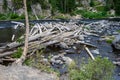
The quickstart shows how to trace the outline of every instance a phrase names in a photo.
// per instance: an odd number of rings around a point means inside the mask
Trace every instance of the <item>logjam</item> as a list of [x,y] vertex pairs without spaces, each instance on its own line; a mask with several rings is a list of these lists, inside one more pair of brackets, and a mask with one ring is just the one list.
[[[83,35],[83,37],[84,37],[83,33],[84,34],[86,35],[91,33],[84,31],[84,25],[82,24],[76,24],[79,22],[75,21],[71,22],[71,21],[69,22],[52,22],[46,23],[48,22],[42,23],[37,23],[33,26],[31,26],[29,36],[28,42],[29,40],[28,49],[28,54],[29,52],[28,56],[29,56],[35,52],[37,50],[41,50],[39,49],[46,48],[48,46],[54,45],[58,45],[62,48],[70,48],[70,47],[75,45],[73,44],[84,45],[82,46],[86,45],[85,49],[86,49],[92,59],[94,60],[94,56],[92,54],[89,50],[88,47],[92,47],[96,48],[96,46],[92,44],[84,42],[81,42],[85,40],[81,40],[81,37],[79,36]],[[2,59],[0,59],[5,61],[6,60],[4,58],[7,56],[9,56],[16,52],[18,47],[21,47],[23,50],[24,43],[26,42],[20,42],[14,41],[14,42],[7,44],[1,47],[0,48],[0,58],[2,58]],[[25,24],[18,22],[13,22],[17,24],[15,25],[22,25],[22,26]],[[11,60],[13,61],[15,59],[7,59],[6,61]],[[77,49],[81,46],[76,46],[76,50]],[[21,38],[24,39],[24,37]]]

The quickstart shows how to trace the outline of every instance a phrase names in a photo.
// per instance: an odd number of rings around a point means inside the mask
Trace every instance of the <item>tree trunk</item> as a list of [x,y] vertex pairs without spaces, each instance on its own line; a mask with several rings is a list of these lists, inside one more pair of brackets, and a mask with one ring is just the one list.
[[28,50],[28,44],[29,30],[29,25],[28,14],[27,9],[26,0],[23,0],[24,5],[25,17],[26,28],[25,39],[25,44],[24,49],[22,55],[19,59],[15,61],[15,64],[22,65],[22,64],[24,61],[26,57]]

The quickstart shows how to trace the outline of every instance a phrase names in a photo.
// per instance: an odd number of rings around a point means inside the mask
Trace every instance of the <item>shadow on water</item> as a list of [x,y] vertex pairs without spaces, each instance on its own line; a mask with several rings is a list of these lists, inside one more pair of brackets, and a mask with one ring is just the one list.
[[13,29],[11,28],[1,28],[0,31],[0,42],[2,43],[11,41],[11,40],[13,33]]
[[3,20],[1,23],[0,21],[0,46],[1,46],[7,43],[12,42],[12,37],[14,33],[15,35],[15,39],[14,40],[18,39],[22,34],[24,34],[25,29],[24,31],[24,29],[19,27],[16,29],[14,29],[14,26],[17,25],[10,22],[11,21],[6,21],[4,24]]

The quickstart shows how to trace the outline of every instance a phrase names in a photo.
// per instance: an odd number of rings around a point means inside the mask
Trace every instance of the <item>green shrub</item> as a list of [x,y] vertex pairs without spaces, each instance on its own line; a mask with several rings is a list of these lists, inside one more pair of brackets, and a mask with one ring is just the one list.
[[96,7],[97,11],[105,11],[105,6],[98,6]]
[[95,6],[95,5],[93,0],[90,1],[90,5],[91,7]]
[[120,33],[120,30],[117,30],[118,33]]
[[112,75],[113,77],[114,68],[115,68],[111,61],[110,61],[106,58],[102,58],[98,57],[94,59],[96,60],[94,61],[89,59],[87,64],[83,63],[80,67],[80,68],[71,67],[73,68],[70,67],[69,70],[69,76],[70,80],[112,80],[113,79]]
[[20,16],[18,14],[14,13],[10,13],[10,19],[16,19]]
[[110,15],[107,15],[107,13],[103,11],[104,12],[98,11],[100,12],[95,12],[84,10],[78,10],[74,12],[76,13],[74,14],[80,14],[85,18],[93,19],[96,18],[104,18],[108,16]]
[[107,43],[111,44],[115,38],[114,36],[106,36],[105,39]]
[[8,6],[8,4],[7,0],[3,0],[3,4],[2,8],[5,10],[7,10]]
[[116,15],[120,15],[120,0],[114,0],[113,2],[115,11],[116,13]]
[[25,60],[24,64],[26,64],[26,65],[34,67],[41,70],[42,71],[49,72],[47,73],[53,72],[53,69],[48,65],[50,64],[45,64],[40,61],[43,59],[41,56],[43,54],[43,50],[39,50],[41,51],[37,50],[34,54],[35,55],[33,55],[27,59]]
[[108,43],[111,44],[113,40],[109,39],[105,41]]
[[6,18],[4,14],[0,14],[0,20],[5,20]]
[[93,12],[87,11],[89,12],[85,12],[83,15],[82,13],[83,17],[92,19],[95,18],[102,18],[106,16],[107,15],[103,12]]
[[96,0],[97,1],[94,0],[94,5],[96,6],[101,4],[101,2],[100,2]]
[[10,56],[14,57],[12,58],[20,58],[22,54],[23,50],[22,48],[18,48],[17,51],[18,52],[16,52]]
[[4,14],[0,14],[0,20],[16,20],[25,19],[25,18],[24,14],[20,16],[16,13],[9,12],[9,13]]

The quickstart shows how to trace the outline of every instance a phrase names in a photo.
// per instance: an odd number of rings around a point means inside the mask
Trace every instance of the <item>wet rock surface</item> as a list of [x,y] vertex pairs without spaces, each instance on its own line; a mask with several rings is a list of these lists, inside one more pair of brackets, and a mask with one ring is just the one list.
[[118,35],[117,35],[112,43],[115,49],[116,49],[120,50],[120,34]]
[[71,64],[75,62],[69,57],[67,57],[63,55],[55,55],[51,58],[51,62],[53,66],[55,64],[59,65],[63,65],[64,64],[69,66]]

